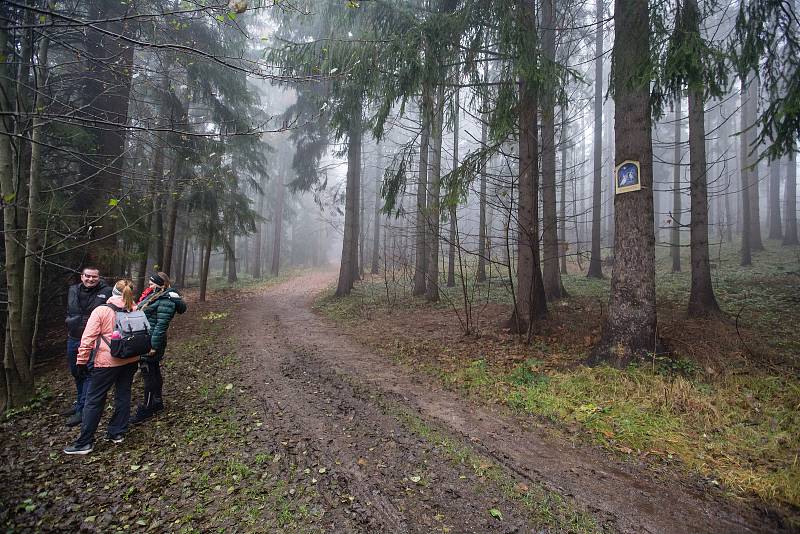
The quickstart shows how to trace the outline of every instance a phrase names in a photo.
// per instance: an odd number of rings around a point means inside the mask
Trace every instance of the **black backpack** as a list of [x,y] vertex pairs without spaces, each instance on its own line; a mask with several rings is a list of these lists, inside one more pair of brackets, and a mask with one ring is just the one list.
[[103,305],[112,308],[116,313],[114,329],[111,339],[100,336],[96,348],[99,348],[100,339],[109,346],[111,354],[114,358],[126,359],[146,355],[151,351],[151,329],[148,319],[142,310],[129,311],[111,304],[107,303]]

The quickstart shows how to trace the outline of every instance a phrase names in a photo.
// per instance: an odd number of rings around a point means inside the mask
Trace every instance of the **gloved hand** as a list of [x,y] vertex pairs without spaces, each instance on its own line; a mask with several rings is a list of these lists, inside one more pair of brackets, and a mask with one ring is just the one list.
[[89,370],[87,365],[85,364],[77,364],[76,369],[77,367],[77,375],[79,379],[85,379],[89,374]]

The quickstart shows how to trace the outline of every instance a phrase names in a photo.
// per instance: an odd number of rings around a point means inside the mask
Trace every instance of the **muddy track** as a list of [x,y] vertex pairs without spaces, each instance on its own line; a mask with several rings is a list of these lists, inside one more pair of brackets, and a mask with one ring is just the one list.
[[[287,468],[317,478],[316,489],[328,504],[323,523],[330,531],[428,532],[447,528],[455,532],[529,532],[537,519],[531,508],[475,473],[475,467],[454,461],[443,449],[404,424],[396,412],[409,413],[454,438],[477,455],[492,458],[516,483],[542,486],[565,497],[579,509],[591,513],[601,530],[631,532],[758,532],[779,530],[777,525],[754,511],[738,510],[724,500],[675,477],[660,475],[610,459],[599,451],[555,442],[533,426],[522,427],[518,421],[488,408],[475,405],[423,377],[390,362],[342,334],[332,323],[314,314],[309,307],[313,297],[331,281],[333,275],[316,273],[291,280],[255,297],[240,310],[240,353],[247,386],[263,405],[267,434],[279,445],[275,458]],[[487,512],[493,508],[502,509],[503,521],[499,521]]]

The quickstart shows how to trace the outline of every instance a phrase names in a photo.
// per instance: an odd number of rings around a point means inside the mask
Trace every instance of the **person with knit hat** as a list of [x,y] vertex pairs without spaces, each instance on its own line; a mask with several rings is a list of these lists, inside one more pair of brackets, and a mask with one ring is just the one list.
[[137,359],[123,359],[112,356],[111,345],[107,340],[115,339],[116,309],[130,312],[136,309],[133,294],[133,281],[123,279],[116,282],[105,305],[98,306],[92,312],[83,332],[77,354],[77,374],[83,378],[91,376],[85,396],[80,435],[74,443],[63,450],[68,455],[84,455],[92,452],[94,445],[94,436],[103,413],[108,392],[114,385],[114,411],[107,427],[106,440],[121,444],[129,426],[132,382],[137,369]]
[[149,278],[149,286],[141,295],[138,306],[146,315],[152,327],[151,334],[151,343],[152,349],[149,354],[140,359],[140,367],[144,384],[144,397],[131,422],[136,425],[164,409],[162,392],[163,388],[163,379],[160,367],[160,363],[164,356],[167,343],[167,331],[171,321],[176,313],[181,314],[187,310],[186,304],[178,292],[172,289],[169,276],[162,272],[155,272]]

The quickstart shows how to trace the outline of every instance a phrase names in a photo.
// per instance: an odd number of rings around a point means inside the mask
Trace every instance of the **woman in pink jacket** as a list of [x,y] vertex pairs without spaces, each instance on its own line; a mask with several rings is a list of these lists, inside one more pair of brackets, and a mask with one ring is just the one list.
[[[111,339],[115,324],[116,312],[110,306],[99,306],[93,310],[83,333],[78,351],[77,364],[78,373],[85,376],[91,373],[90,389],[86,393],[80,437],[63,451],[67,454],[77,454],[84,455],[92,452],[95,433],[105,406],[106,396],[113,384],[115,388],[114,403],[114,412],[107,426],[106,440],[121,444],[127,431],[130,415],[131,389],[134,376],[138,366],[138,358],[132,358],[131,361],[112,357],[109,345],[103,342],[98,343],[100,336]],[[131,281],[122,279],[113,286],[112,295],[106,303],[131,311],[137,309],[134,301]],[[90,357],[94,351],[93,367],[89,368]]]

